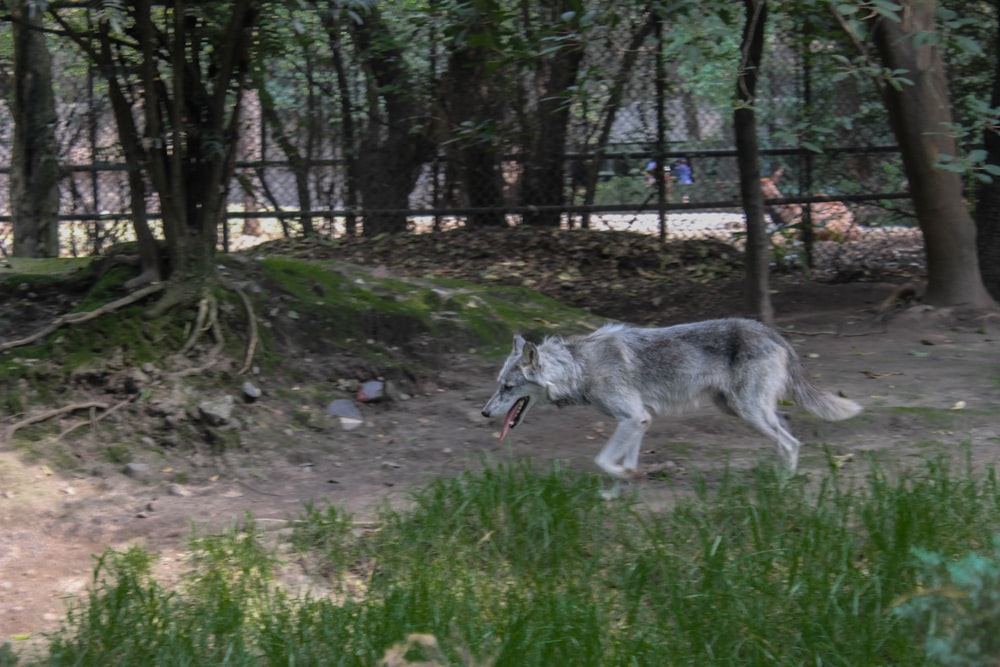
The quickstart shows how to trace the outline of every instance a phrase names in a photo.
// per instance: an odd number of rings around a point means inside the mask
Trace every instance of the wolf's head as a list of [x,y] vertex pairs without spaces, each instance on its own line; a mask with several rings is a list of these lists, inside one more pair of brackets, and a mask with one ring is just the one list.
[[515,334],[512,350],[505,362],[497,378],[498,388],[483,408],[482,413],[485,417],[491,418],[506,413],[499,437],[501,442],[510,430],[519,424],[531,406],[548,400],[546,388],[541,376],[542,371],[537,347],[520,336]]

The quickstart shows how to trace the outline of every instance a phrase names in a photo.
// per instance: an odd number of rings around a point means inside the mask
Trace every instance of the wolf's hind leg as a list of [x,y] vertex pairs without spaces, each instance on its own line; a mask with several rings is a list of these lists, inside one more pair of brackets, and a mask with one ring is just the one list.
[[739,416],[745,420],[761,433],[775,441],[779,455],[789,472],[794,473],[797,467],[799,449],[802,444],[785,427],[774,409],[769,410],[761,408],[761,409],[744,412],[739,412]]

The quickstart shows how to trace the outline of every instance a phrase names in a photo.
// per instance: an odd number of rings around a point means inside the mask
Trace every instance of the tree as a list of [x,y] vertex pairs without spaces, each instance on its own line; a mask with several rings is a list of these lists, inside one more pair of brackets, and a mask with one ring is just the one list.
[[[996,175],[978,182],[976,201],[975,216],[978,258],[985,286],[994,299],[1000,300],[1000,177]],[[997,12],[994,33],[994,57],[992,90],[990,106],[994,109],[1000,108],[1000,12]],[[1000,135],[994,127],[989,127],[983,131],[983,142],[986,152],[986,164],[1000,170]]]
[[13,255],[21,257],[56,257],[59,253],[58,222],[59,193],[58,186],[59,175],[58,150],[55,131],[57,119],[52,83],[52,59],[46,44],[46,36],[42,29],[42,11],[37,3],[30,0],[13,0],[9,4],[11,14],[14,58],[13,69],[13,92],[11,106],[14,125],[10,181],[10,193],[14,234]]
[[[595,18],[594,12],[586,11],[583,0],[559,0],[551,3],[539,3],[537,24],[525,26],[526,33],[537,40],[538,53],[532,57],[534,71],[532,78],[537,96],[524,93],[519,98],[531,101],[533,107],[529,122],[522,127],[524,156],[521,189],[522,205],[548,207],[563,205],[565,197],[564,177],[566,145],[572,96],[583,59],[585,43],[582,32]],[[558,227],[561,221],[560,210],[541,209],[528,211],[523,217],[524,224]]]
[[467,6],[467,11],[459,13],[447,31],[453,35],[454,45],[449,55],[448,68],[441,85],[443,92],[440,109],[444,131],[455,140],[446,144],[448,155],[456,161],[468,205],[475,210],[468,216],[468,225],[473,228],[503,226],[507,224],[503,210],[502,177],[500,171],[501,145],[497,128],[502,121],[502,93],[490,74],[496,72],[496,63],[490,63],[502,40],[499,31],[499,6],[495,0],[475,0]]
[[997,306],[983,285],[977,253],[975,224],[964,201],[960,174],[937,166],[941,155],[957,155],[948,87],[935,20],[936,1],[932,0],[905,0],[899,12],[884,10],[874,11],[864,20],[870,29],[879,58],[890,77],[880,88],[892,129],[900,149],[919,224],[924,236],[928,281],[924,300],[931,305],[988,308]]
[[[434,126],[428,105],[418,94],[420,88],[407,62],[404,48],[377,4],[359,4],[345,10],[336,0],[329,0],[324,11],[324,26],[331,33],[345,29],[351,35],[365,81],[367,101],[364,122],[358,129],[357,145],[346,147],[345,153],[365,211],[364,235],[406,232],[409,196],[419,175],[421,166],[433,156],[433,143],[429,140]],[[330,44],[336,46],[341,43],[338,36],[331,34]]]
[[[236,150],[240,103],[250,65],[253,30],[262,6],[259,0],[219,0],[190,7],[182,0],[164,5],[142,0],[112,7],[98,17],[96,30],[88,30],[77,11],[50,7],[53,18],[98,67],[107,81],[121,145],[129,169],[134,222],[144,264],[139,283],[169,277],[169,287],[154,312],[162,312],[176,304],[210,298],[216,277],[214,260],[219,225],[224,221]],[[162,274],[155,239],[142,205],[147,182],[158,197],[169,271]]]
[[773,323],[774,315],[769,289],[770,243],[766,231],[763,196],[760,180],[759,153],[755,112],[753,107],[763,50],[767,11],[766,0],[744,0],[745,14],[741,52],[741,60],[737,81],[737,107],[734,113],[734,129],[740,180],[740,191],[746,218],[747,237],[745,255],[746,278],[745,293],[747,307],[764,323]]

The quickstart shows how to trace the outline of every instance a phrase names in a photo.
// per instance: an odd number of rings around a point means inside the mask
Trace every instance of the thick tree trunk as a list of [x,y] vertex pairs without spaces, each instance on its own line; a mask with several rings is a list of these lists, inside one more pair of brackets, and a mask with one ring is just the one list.
[[13,222],[13,255],[21,257],[56,257],[59,253],[58,224],[59,191],[58,150],[55,133],[57,119],[52,84],[52,61],[41,28],[41,10],[32,1],[16,0],[9,4],[13,20],[12,27],[14,61],[12,113],[14,124],[10,180],[10,194]]
[[773,323],[774,313],[769,290],[770,245],[764,215],[764,200],[761,186],[757,132],[753,105],[763,47],[767,9],[765,0],[744,0],[746,14],[741,51],[741,65],[737,85],[737,98],[740,103],[734,114],[734,128],[737,150],[741,197],[746,218],[747,236],[745,255],[745,302],[749,311],[765,323]]
[[946,77],[939,46],[926,41],[917,47],[914,35],[934,32],[935,1],[931,0],[906,1],[898,22],[880,18],[874,24],[874,41],[883,64],[890,70],[903,71],[914,85],[882,86],[890,122],[901,152],[920,227],[923,233],[927,263],[928,283],[924,300],[931,305],[988,308],[996,305],[983,285],[978,262],[975,225],[963,199],[960,175],[935,167],[940,155],[956,155],[958,151],[951,129],[952,119]]
[[[488,50],[482,47],[464,46],[455,48],[449,58],[447,76],[443,82],[444,96],[442,103],[442,113],[449,136],[462,137],[448,144],[448,154],[457,161],[459,174],[467,203],[472,208],[481,210],[470,213],[467,219],[467,227],[474,228],[506,226],[507,222],[502,209],[504,202],[496,138],[492,136],[478,136],[474,130],[471,136],[462,136],[465,127],[480,127],[489,121],[500,117],[486,70]],[[489,29],[489,16],[484,10],[476,13],[466,40],[473,41]]]
[[[538,58],[537,74],[539,85],[535,122],[523,164],[521,203],[526,206],[559,207],[565,203],[565,174],[566,142],[571,101],[571,89],[576,83],[584,52],[582,44],[574,40],[567,40],[563,45],[548,56]],[[531,211],[523,215],[523,223],[530,225],[557,227],[561,224],[561,214],[557,207],[550,210]],[[551,5],[552,21],[558,21],[573,9],[567,2]]]
[[[976,225],[978,258],[984,284],[991,296],[996,300],[1000,300],[1000,178],[994,176],[988,183],[979,183],[977,187],[976,207],[974,216]],[[991,102],[992,107],[1000,106],[1000,13],[997,13],[998,24],[994,29],[994,69]],[[1000,167],[1000,133],[992,129],[984,131],[984,143],[987,153],[987,163]]]
[[[359,20],[357,14],[347,21],[369,78],[367,82],[369,92],[368,122],[355,163],[357,167],[357,185],[364,209],[364,235],[373,236],[385,233],[401,233],[407,230],[406,211],[409,207],[409,195],[416,183],[422,165],[433,157],[433,147],[426,134],[430,113],[415,93],[415,79],[407,67],[403,49],[394,41],[376,5],[367,8]],[[337,9],[337,3],[330,2],[331,11]]]

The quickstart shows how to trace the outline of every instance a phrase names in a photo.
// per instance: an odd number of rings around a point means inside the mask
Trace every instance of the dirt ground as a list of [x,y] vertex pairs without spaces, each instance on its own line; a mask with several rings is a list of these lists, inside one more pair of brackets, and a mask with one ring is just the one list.
[[[118,473],[60,475],[39,462],[28,463],[3,443],[0,449],[0,643],[13,640],[17,649],[37,643],[63,619],[67,602],[85,591],[91,580],[94,554],[138,543],[160,555],[159,571],[167,581],[188,566],[187,545],[193,527],[202,533],[231,526],[250,512],[267,532],[282,530],[307,500],[334,503],[361,521],[372,520],[382,502],[405,503],[408,489],[440,476],[452,476],[490,461],[508,461],[527,456],[542,465],[555,460],[580,470],[596,472],[593,458],[614,427],[611,420],[587,408],[535,408],[502,445],[497,440],[499,423],[484,420],[479,411],[493,390],[496,366],[468,353],[449,357],[436,374],[423,380],[410,397],[361,406],[364,422],[358,429],[311,428],[290,417],[293,410],[315,408],[314,388],[299,386],[302,406],[266,394],[256,403],[237,402],[236,415],[245,426],[241,451],[220,456],[191,453],[191,465],[201,471],[178,484],[169,463],[152,452],[136,458],[150,469],[138,478]],[[968,455],[977,467],[997,463],[1000,440],[1000,356],[1000,319],[914,305],[884,319],[873,312],[896,285],[877,283],[830,285],[793,281],[779,284],[775,299],[781,328],[796,347],[817,384],[862,402],[866,412],[851,421],[829,424],[791,410],[791,429],[804,443],[799,472],[812,476],[830,475],[832,461],[840,474],[865,474],[870,455],[889,467],[913,464],[940,453],[954,454],[957,465]],[[717,479],[726,466],[738,472],[774,458],[773,446],[741,422],[706,408],[683,416],[658,418],[646,437],[640,465],[649,477],[633,486],[638,501],[654,509],[669,505],[677,495],[689,492],[696,477]],[[692,319],[724,314],[728,305],[719,299],[714,309],[692,301]]]

